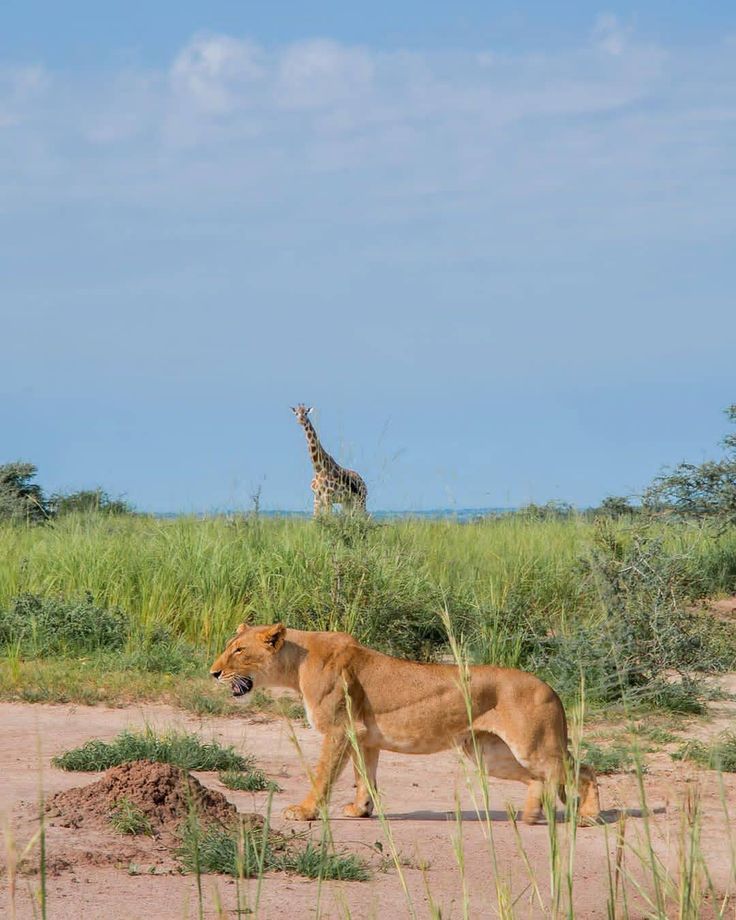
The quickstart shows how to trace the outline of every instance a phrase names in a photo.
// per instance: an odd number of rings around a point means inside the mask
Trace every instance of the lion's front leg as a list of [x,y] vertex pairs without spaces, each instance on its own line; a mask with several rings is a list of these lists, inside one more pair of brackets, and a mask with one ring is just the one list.
[[351,752],[354,770],[356,791],[354,802],[347,804],[344,808],[344,814],[349,817],[368,817],[372,815],[374,807],[374,803],[371,790],[375,793],[377,786],[376,780],[378,760],[380,751],[379,747],[370,747],[360,744],[358,749]]
[[311,778],[312,784],[310,792],[300,804],[288,806],[283,812],[283,816],[289,820],[304,821],[315,820],[318,816],[320,807],[328,803],[331,787],[339,776],[346,762],[349,749],[348,738],[343,730],[338,730],[331,734],[325,736],[317,765]]

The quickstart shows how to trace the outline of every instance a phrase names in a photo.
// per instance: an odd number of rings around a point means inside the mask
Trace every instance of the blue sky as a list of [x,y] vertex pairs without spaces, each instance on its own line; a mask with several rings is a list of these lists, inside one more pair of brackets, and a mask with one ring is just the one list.
[[310,475],[306,446],[288,407],[301,400],[316,405],[315,421],[328,450],[365,474],[373,508],[512,505],[555,498],[587,505],[608,494],[637,493],[665,464],[711,455],[726,428],[721,409],[735,400],[736,14],[732,4],[441,3],[129,3],[8,3],[0,13],[0,261],[2,265],[0,403],[3,459],[31,459],[49,491],[99,485],[147,510],[199,510],[246,506],[257,488],[266,507],[308,508]]

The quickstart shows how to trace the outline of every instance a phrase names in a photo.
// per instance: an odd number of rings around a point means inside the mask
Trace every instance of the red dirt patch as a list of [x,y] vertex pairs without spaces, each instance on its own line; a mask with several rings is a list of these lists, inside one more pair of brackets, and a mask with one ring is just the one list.
[[[466,898],[470,917],[484,917],[496,909],[495,878],[509,887],[518,918],[550,917],[550,837],[548,827],[514,827],[505,806],[520,807],[525,791],[520,783],[492,780],[489,821],[475,810],[484,803],[479,792],[466,781],[467,761],[450,751],[420,758],[382,751],[378,777],[403,871],[376,871],[370,883],[320,882],[283,873],[248,880],[239,888],[231,878],[210,875],[198,888],[196,876],[182,875],[171,848],[163,838],[123,836],[109,828],[46,826],[48,916],[54,918],[137,920],[152,913],[159,920],[198,916],[202,897],[206,917],[235,916],[241,897],[263,918],[292,917],[384,917],[403,920],[410,897],[416,917],[461,916]],[[307,727],[278,720],[254,723],[245,708],[241,719],[208,717],[205,723],[171,707],[150,704],[128,709],[0,702],[0,824],[6,815],[18,854],[38,831],[39,775],[49,796],[75,785],[94,785],[101,777],[66,773],[52,766],[51,757],[94,737],[110,740],[124,729],[171,728],[196,732],[248,751],[283,790],[273,796],[229,791],[225,793],[242,811],[268,813],[275,831],[307,833],[318,847],[324,831],[319,821],[308,827],[282,821],[281,809],[301,800],[309,786],[305,765],[317,762],[322,738]],[[629,915],[634,920],[652,915],[651,876],[638,854],[647,852],[645,840],[648,833],[659,862],[678,880],[681,837],[692,808],[694,790],[699,790],[703,854],[716,894],[732,893],[733,821],[727,822],[722,802],[736,802],[736,774],[724,774],[722,781],[712,772],[662,753],[647,756],[648,771],[643,780],[649,812],[648,828],[640,816],[641,801],[637,777],[630,775],[601,776],[601,801],[611,818],[617,810],[626,814],[626,822],[578,830],[572,899],[576,918],[607,920],[610,866],[616,865],[619,829],[625,833],[621,879],[627,881]],[[353,771],[346,768],[333,793],[330,830],[337,848],[376,854],[376,842],[387,845],[378,819],[344,819],[341,806],[354,798]],[[726,700],[710,703],[710,721],[681,718],[682,739],[719,734],[728,719],[732,729],[735,703]],[[16,884],[17,920],[37,918],[40,880],[26,876]],[[532,900],[522,846],[545,904]],[[224,791],[213,772],[196,774],[206,786]],[[736,677],[723,675],[721,685],[736,693]],[[27,861],[27,872],[39,864],[37,846]],[[0,839],[0,873],[10,845]],[[464,872],[458,870],[458,839],[463,841]],[[5,890],[0,891],[0,916],[7,916]],[[489,822],[492,826],[495,864],[489,852]],[[566,825],[559,825],[560,843],[565,842]],[[678,908],[668,899],[673,917]]]
[[730,618],[736,615],[736,596],[724,598],[717,600],[709,600],[706,607],[713,612],[725,618]]
[[208,789],[180,768],[171,764],[136,761],[109,769],[101,779],[91,785],[70,789],[56,794],[48,801],[46,809],[51,825],[73,828],[82,826],[111,829],[109,822],[110,814],[117,803],[124,799],[140,810],[150,822],[156,834],[174,834],[194,808],[201,821],[208,823],[232,824],[237,814],[236,808],[219,792]]

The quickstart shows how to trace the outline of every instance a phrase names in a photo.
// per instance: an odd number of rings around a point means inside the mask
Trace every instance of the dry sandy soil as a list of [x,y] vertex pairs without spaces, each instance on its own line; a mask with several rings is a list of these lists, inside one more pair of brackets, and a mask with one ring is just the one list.
[[[430,896],[441,909],[442,918],[498,916],[486,821],[478,819],[462,760],[450,752],[425,758],[382,753],[378,777],[396,845],[405,862],[406,895],[395,867],[383,868],[376,841],[389,848],[379,820],[343,819],[340,806],[352,797],[352,771],[346,770],[335,791],[330,822],[336,845],[365,857],[374,869],[371,882],[322,883],[282,874],[266,875],[260,894],[258,917],[318,917],[393,918],[430,916]],[[126,727],[184,728],[255,754],[259,765],[283,787],[273,802],[274,827],[288,830],[294,826],[280,820],[281,808],[300,800],[305,790],[304,767],[293,737],[307,759],[314,761],[320,737],[308,728],[278,720],[263,720],[244,708],[242,718],[195,718],[166,706],[150,705],[120,709],[0,703],[0,817],[6,838],[10,826],[20,849],[33,833],[40,783],[47,797],[57,791],[94,782],[100,774],[69,774],[51,767],[50,758],[93,737],[109,739]],[[48,917],[79,920],[156,918],[176,920],[198,917],[196,879],[173,872],[170,854],[156,851],[156,844],[93,829],[48,827]],[[645,780],[655,850],[669,867],[676,867],[683,804],[696,788],[702,792],[703,846],[716,891],[725,892],[730,872],[730,841],[714,774],[672,760],[665,752],[650,756]],[[613,854],[624,814],[626,842],[635,846],[645,830],[634,776],[619,775],[600,779],[606,825],[578,830],[574,897],[575,917],[605,918],[608,887],[606,849]],[[496,850],[498,876],[507,882],[515,900],[515,917],[533,917],[545,915],[533,894],[505,803],[520,807],[525,789],[519,784],[492,781],[491,826]],[[546,825],[517,829],[546,903],[549,897],[549,837]],[[206,876],[204,880],[205,917],[236,917],[236,884],[226,877]],[[226,791],[213,773],[196,773],[205,786],[222,791],[243,813],[264,811],[267,795]],[[28,870],[17,878],[17,918],[37,916],[38,875]],[[699,735],[711,735],[733,724],[733,703],[716,705],[712,720],[698,726]],[[455,851],[457,841],[456,802],[460,806],[465,867],[465,893]],[[6,873],[0,877],[0,915],[12,917]],[[726,777],[726,792],[736,812],[736,774]],[[646,916],[646,905],[640,896],[630,903],[631,917]],[[640,879],[635,855],[627,851],[626,870]],[[257,882],[248,882],[247,903],[254,906]],[[136,863],[143,874],[130,874],[129,864]],[[318,837],[321,829],[317,822],[309,832]]]

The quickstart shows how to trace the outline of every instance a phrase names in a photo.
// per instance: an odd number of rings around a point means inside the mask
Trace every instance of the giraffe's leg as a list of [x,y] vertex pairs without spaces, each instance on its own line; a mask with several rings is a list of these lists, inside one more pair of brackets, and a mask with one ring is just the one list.
[[322,514],[329,512],[330,508],[328,497],[324,489],[319,487],[314,493],[314,516],[316,517]]

